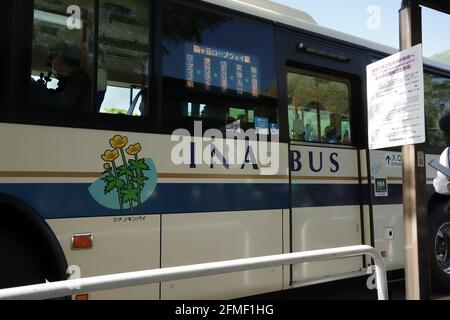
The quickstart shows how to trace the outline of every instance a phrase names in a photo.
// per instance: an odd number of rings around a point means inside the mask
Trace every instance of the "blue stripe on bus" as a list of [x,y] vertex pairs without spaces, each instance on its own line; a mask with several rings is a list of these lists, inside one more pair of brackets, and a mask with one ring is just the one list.
[[344,206],[360,205],[362,203],[367,203],[366,198],[368,198],[363,196],[367,189],[360,185],[356,184],[292,184],[292,204],[294,208],[315,207]]
[[[345,184],[294,184],[292,187],[292,205],[294,208],[315,207],[345,206],[360,205],[361,203],[365,205],[369,204],[368,193],[369,195],[369,185]],[[376,197],[372,194],[372,205],[398,205],[403,203],[403,195],[402,184],[389,184],[388,197]],[[433,185],[426,185],[426,194],[428,200],[435,192]]]
[[[392,205],[401,204],[403,203],[402,194],[402,184],[389,184],[388,187],[388,197],[375,197],[374,193],[373,195],[373,199],[372,204],[375,205]],[[373,184],[373,191],[375,194],[375,189]]]
[[[289,184],[170,184],[160,183],[151,198],[141,206],[135,209],[135,214],[150,214],[173,213],[201,212],[238,211],[265,210],[289,208]],[[88,191],[89,184],[0,184],[0,192],[7,194],[21,200],[47,219],[104,216],[111,216],[128,215],[128,211],[113,210],[103,207],[92,198]]]
[[[151,198],[140,207],[135,210],[135,214],[161,214],[199,212],[214,212],[286,209],[290,207],[289,200],[289,184],[200,184],[160,183]],[[100,205],[91,196],[88,191],[89,184],[54,184],[50,183],[38,184],[0,184],[0,193],[4,193],[21,200],[38,212],[46,219],[129,215],[128,211],[111,210]],[[296,208],[315,207],[348,206],[364,204],[368,204],[368,186],[353,184],[293,184],[292,189],[292,206]],[[373,198],[373,205],[402,204],[402,186],[398,184],[389,185],[389,197]],[[427,194],[431,195],[434,191],[432,186],[427,186]]]
[[[376,205],[389,205],[402,204],[403,202],[403,188],[402,184],[390,184],[388,187],[388,197],[373,197],[373,204]],[[428,201],[435,192],[433,185],[427,184],[426,189],[426,198]]]

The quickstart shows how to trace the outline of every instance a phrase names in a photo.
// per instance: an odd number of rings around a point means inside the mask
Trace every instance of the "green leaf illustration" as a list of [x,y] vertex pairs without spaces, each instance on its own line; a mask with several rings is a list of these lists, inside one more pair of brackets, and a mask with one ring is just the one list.
[[106,182],[105,190],[105,194],[112,192],[115,189],[120,190],[124,187],[125,183],[124,181],[114,176],[108,176],[102,179],[102,180]]
[[128,166],[124,165],[117,167],[117,170],[119,177],[126,176],[130,176],[134,173],[133,172]]
[[140,199],[139,196],[140,193],[138,189],[132,188],[130,185],[129,187],[123,190],[122,191],[123,202],[139,202]]
[[138,176],[134,178],[134,182],[139,186],[140,190],[144,190],[143,189],[145,186],[146,181],[150,180],[148,179],[150,178],[142,176]]
[[142,159],[138,160],[131,160],[129,161],[130,165],[129,168],[132,170],[137,172],[148,171],[150,170],[149,166],[145,163],[145,159]]

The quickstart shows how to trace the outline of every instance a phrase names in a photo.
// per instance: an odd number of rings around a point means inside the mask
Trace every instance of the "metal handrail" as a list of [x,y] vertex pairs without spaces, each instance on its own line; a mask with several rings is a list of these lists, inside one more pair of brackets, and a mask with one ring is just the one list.
[[268,268],[278,266],[339,259],[364,255],[371,256],[375,264],[376,281],[379,300],[388,300],[387,280],[385,264],[379,252],[373,247],[362,245],[355,246],[311,251],[244,259],[167,268],[101,276],[34,285],[0,290],[0,300],[32,300],[49,299],[67,296],[86,294],[93,292],[114,289],[178,280],[244,271]]

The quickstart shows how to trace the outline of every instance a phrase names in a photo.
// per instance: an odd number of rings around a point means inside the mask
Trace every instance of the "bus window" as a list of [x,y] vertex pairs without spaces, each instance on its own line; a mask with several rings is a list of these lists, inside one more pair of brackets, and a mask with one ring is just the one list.
[[[86,0],[65,0],[55,1],[35,0],[34,17],[30,102],[32,109],[54,113],[62,112],[119,114],[136,116],[148,113],[149,34],[150,30],[149,11],[149,0],[132,0],[119,4],[105,0],[99,0],[98,43],[93,43],[96,37],[94,28],[96,16],[94,2]],[[94,46],[97,46],[98,59],[97,70],[93,72]],[[96,78],[97,83],[93,83]]]
[[203,129],[215,128],[224,131],[232,129],[259,129],[267,125],[271,128],[279,128],[278,121],[274,44],[273,27],[239,18],[228,16],[173,1],[164,1],[163,6],[163,51],[163,87],[164,121],[166,127],[191,129],[194,121],[202,121]]
[[149,113],[148,99],[149,71],[149,32],[150,28],[149,5],[149,0],[137,0],[121,1],[119,5],[109,0],[100,0],[99,25],[99,55],[97,81],[97,108],[101,113],[133,115],[137,116]]
[[[33,33],[30,102],[32,109],[47,110],[53,112],[91,112],[92,64],[92,51],[89,47],[90,37],[94,29],[94,2],[83,0],[70,0],[53,1],[35,0],[34,13],[34,24]],[[67,12],[71,12],[70,18]]]
[[290,137],[292,141],[303,142],[316,142],[334,144],[351,144],[350,109],[350,83],[348,80],[304,70],[294,72],[288,72],[288,79],[289,111],[288,109],[289,121]]
[[450,112],[450,79],[445,77],[440,76],[429,73],[425,73],[425,100],[427,124],[427,131],[428,142],[430,146],[440,148],[446,146],[445,138],[439,126],[439,121],[446,113]]

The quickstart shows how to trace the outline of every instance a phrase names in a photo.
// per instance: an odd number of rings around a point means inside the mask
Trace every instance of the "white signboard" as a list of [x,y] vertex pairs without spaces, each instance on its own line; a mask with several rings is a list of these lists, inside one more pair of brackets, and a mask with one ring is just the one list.
[[426,138],[425,127],[424,88],[422,45],[418,45],[367,66],[368,125],[369,146],[371,150],[414,144],[424,143]]

